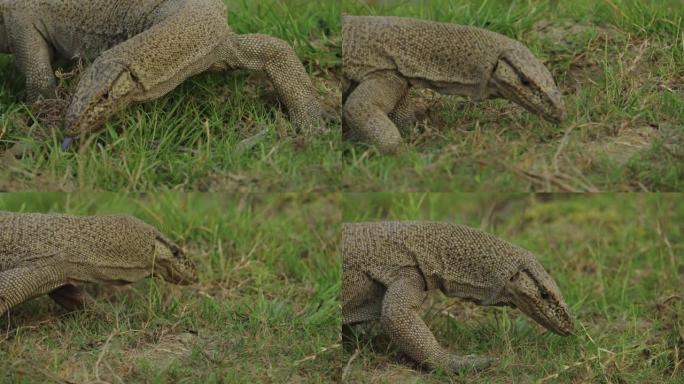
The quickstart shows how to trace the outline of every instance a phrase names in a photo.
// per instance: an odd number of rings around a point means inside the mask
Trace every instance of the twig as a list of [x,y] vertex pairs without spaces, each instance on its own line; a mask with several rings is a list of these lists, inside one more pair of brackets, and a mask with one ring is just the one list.
[[537,383],[543,383],[550,380],[555,379],[557,379],[560,375],[562,373],[572,368],[574,368],[583,365],[588,362],[594,360],[598,359],[599,356],[594,356],[586,360],[576,362],[569,365],[563,365],[559,371],[555,373],[538,380]]
[[[38,367],[31,367],[41,374],[53,382],[64,384],[77,384],[77,382],[64,379],[50,372],[45,370]],[[19,368],[15,368],[14,371],[25,376],[29,376],[29,372],[23,369]]]
[[577,125],[571,125],[566,131],[563,136],[556,152],[553,159],[553,165],[556,172],[559,172],[558,163],[558,159],[567,142],[569,135],[576,126]]
[[612,0],[603,0],[610,6],[624,18],[628,18],[627,17],[624,13],[618,6],[614,4]]
[[625,74],[629,76],[634,69],[635,69],[638,63],[642,58],[645,52],[646,48],[648,44],[648,40],[645,40],[641,45],[639,48],[638,54],[637,55],[628,69],[627,70]]
[[340,344],[335,344],[329,347],[322,347],[319,353],[312,355],[306,357],[297,361],[295,361],[295,365],[298,365],[302,363],[302,362],[314,360],[318,357],[318,355],[326,352],[330,350],[335,349],[340,347]]
[[103,359],[109,345],[109,344],[114,336],[118,335],[118,331],[116,331],[111,333],[105,342],[105,343],[99,355],[95,365],[95,375],[97,382],[102,383],[108,383],[102,380],[101,379],[99,373],[99,367],[102,362]]
[[356,349],[355,353],[351,356],[344,368],[342,374],[341,383],[345,382],[346,379],[349,374],[351,369],[352,363],[359,355],[360,353],[360,349]]

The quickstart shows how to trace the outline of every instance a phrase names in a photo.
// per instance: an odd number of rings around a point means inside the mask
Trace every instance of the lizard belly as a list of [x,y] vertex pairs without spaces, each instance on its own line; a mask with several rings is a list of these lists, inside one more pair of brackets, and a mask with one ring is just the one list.
[[434,90],[441,94],[450,95],[456,95],[469,97],[475,100],[480,100],[484,98],[482,94],[483,85],[476,83],[465,83],[433,81],[419,78],[409,78],[410,85],[418,86]]
[[343,300],[342,307],[343,324],[350,324],[379,319],[381,313],[382,299],[386,290],[384,286],[376,281],[371,279],[369,275],[357,269],[345,269],[343,277],[342,296]]

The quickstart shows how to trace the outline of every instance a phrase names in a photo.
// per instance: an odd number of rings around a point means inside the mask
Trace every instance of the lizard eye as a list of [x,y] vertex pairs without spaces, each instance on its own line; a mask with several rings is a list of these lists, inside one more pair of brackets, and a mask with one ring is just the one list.
[[530,83],[529,79],[525,78],[526,77],[521,77],[521,83],[526,86],[529,86],[530,84]]
[[548,300],[550,296],[549,296],[548,292],[544,291],[541,294],[542,299],[547,300]]
[[183,251],[183,249],[176,245],[171,245],[170,248],[174,257],[178,259],[184,260],[185,258],[185,254]]

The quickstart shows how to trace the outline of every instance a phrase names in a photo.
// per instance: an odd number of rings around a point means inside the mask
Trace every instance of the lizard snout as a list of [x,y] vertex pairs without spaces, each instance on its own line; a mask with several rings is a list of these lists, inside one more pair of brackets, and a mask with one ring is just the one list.
[[82,76],[77,89],[66,113],[65,122],[67,136],[78,136],[83,133],[87,133],[102,126],[107,118],[127,106],[131,101],[130,95],[136,88],[136,84],[127,68],[122,64],[113,61],[105,60],[101,58],[91,65]]
[[562,98],[561,94],[559,90],[556,90],[551,93],[549,97],[550,101],[549,113],[544,116],[547,120],[553,123],[558,124],[565,120],[566,116],[566,110]]
[[161,270],[156,274],[168,282],[173,284],[182,285],[190,285],[199,281],[194,265],[177,264],[171,265],[166,263],[160,262]]
[[567,336],[573,334],[574,326],[572,316],[555,283],[540,265],[533,265],[528,269],[524,269],[516,273],[506,285],[506,291],[509,296],[509,302],[547,329],[561,336]]
[[155,242],[155,274],[170,283],[181,285],[188,285],[199,281],[196,266],[184,253],[180,248],[172,243],[159,233]]

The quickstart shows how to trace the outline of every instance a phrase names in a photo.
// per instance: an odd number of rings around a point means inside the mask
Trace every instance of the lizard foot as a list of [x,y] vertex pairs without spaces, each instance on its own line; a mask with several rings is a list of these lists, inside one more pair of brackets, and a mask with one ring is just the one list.
[[475,355],[471,355],[463,356],[452,355],[449,360],[449,368],[454,371],[474,370],[478,371],[483,370],[489,367],[499,359],[488,357],[480,357]]
[[83,288],[71,284],[67,284],[54,290],[49,293],[49,296],[56,302],[68,311],[72,311],[84,309],[90,306],[94,305],[95,301],[90,296]]

